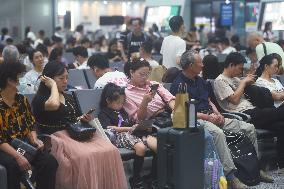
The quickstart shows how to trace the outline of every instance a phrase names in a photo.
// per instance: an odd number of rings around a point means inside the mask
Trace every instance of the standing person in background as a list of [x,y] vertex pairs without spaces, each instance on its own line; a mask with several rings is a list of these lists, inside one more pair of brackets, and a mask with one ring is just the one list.
[[100,46],[100,52],[104,52],[104,53],[108,52],[108,43],[106,38],[104,37],[106,36],[102,36],[99,38]]
[[164,38],[161,49],[161,51],[160,51],[163,56],[163,64],[166,68],[175,67],[181,69],[180,64],[180,58],[182,54],[186,51],[186,42],[181,38],[183,35],[185,31],[185,27],[183,18],[180,16],[173,16],[169,21],[169,25],[172,31],[172,34]]
[[76,37],[76,43],[79,45],[83,37],[84,33],[84,29],[83,25],[78,25],[76,28],[75,32],[73,36],[75,39]]
[[39,45],[37,44],[43,44],[43,41],[45,37],[45,31],[44,30],[40,30],[38,33],[38,37],[34,43],[33,47],[35,48]]
[[263,32],[263,37],[266,42],[274,42],[275,37],[273,36],[272,27],[272,22],[265,22],[265,26]]
[[126,44],[125,44],[127,51],[128,58],[133,57],[138,57],[139,51],[139,49],[142,43],[148,40],[148,36],[143,31],[143,23],[142,19],[138,18],[135,18],[131,20],[132,30],[132,32],[128,33],[128,35],[126,37]]
[[33,42],[35,42],[36,38],[36,35],[34,33],[33,31],[32,33],[31,26],[27,26],[25,29],[25,38],[28,39],[29,39]]
[[5,45],[6,44],[6,40],[11,37],[8,35],[9,31],[8,28],[4,27],[3,29],[2,27],[1,34],[2,32],[0,39],[0,43]]

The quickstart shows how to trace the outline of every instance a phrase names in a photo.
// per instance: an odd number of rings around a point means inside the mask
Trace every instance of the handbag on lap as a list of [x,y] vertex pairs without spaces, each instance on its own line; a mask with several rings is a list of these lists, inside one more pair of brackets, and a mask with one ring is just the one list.
[[83,122],[76,122],[78,123],[69,124],[67,128],[67,132],[69,133],[70,137],[74,139],[74,140],[81,141],[85,141],[91,139],[96,131],[96,128],[92,127],[90,124]]

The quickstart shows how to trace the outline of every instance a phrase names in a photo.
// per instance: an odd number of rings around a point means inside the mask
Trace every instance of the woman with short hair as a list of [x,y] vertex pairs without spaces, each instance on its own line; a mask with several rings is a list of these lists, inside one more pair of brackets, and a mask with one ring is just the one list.
[[58,164],[54,157],[48,153],[39,151],[39,152],[35,157],[34,161],[30,162],[22,155],[15,150],[11,145],[12,140],[16,138],[28,143],[36,147],[40,150],[42,149],[44,145],[38,138],[35,129],[35,119],[33,115],[27,98],[17,93],[17,87],[19,84],[19,78],[25,71],[25,66],[20,63],[12,62],[14,63],[4,63],[0,65],[0,89],[1,87],[0,96],[0,164],[6,168],[7,174],[8,189],[20,189],[20,181],[26,171],[34,169],[36,174],[35,176],[36,186],[37,189],[55,189],[55,177]]

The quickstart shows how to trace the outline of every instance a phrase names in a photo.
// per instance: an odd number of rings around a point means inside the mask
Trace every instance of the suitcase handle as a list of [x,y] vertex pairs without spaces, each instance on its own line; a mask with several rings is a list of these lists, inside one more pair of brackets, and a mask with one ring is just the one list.
[[166,163],[166,167],[169,168],[165,171],[167,171],[166,175],[167,179],[166,186],[165,184],[164,189],[172,189],[174,188],[174,184],[171,181],[171,180],[173,176],[173,153],[174,145],[170,144],[171,143],[167,143],[164,145],[164,149],[168,155],[167,156]]

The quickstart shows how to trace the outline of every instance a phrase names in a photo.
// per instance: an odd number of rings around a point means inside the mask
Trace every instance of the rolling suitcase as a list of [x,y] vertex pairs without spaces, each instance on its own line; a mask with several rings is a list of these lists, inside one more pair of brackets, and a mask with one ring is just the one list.
[[158,158],[158,189],[203,189],[204,187],[204,144],[204,131],[203,127],[197,127],[194,129],[182,129],[166,128],[158,130],[158,152],[157,150]]

